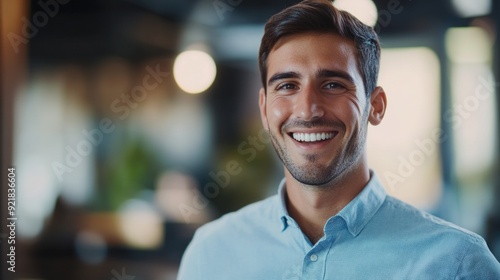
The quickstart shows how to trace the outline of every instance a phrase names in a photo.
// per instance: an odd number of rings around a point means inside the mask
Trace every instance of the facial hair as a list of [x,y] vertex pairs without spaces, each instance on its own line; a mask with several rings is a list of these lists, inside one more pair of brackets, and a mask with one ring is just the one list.
[[[333,160],[327,165],[317,163],[319,154],[306,155],[305,158],[308,164],[298,166],[291,157],[283,141],[281,143],[272,131],[269,132],[273,146],[278,156],[291,175],[299,182],[305,185],[320,187],[326,187],[330,186],[332,182],[338,181],[353,167],[358,163],[363,153],[366,140],[367,129],[365,113],[363,114],[362,121],[357,129],[355,129],[345,145],[336,151],[336,154],[332,154]],[[290,128],[296,129],[298,128],[331,127],[336,129],[339,133],[334,137],[340,137],[345,136],[346,131],[346,127],[341,121],[331,120],[320,119],[307,122],[299,120],[292,120],[283,124],[281,128],[281,134],[286,136],[286,131],[290,131]]]

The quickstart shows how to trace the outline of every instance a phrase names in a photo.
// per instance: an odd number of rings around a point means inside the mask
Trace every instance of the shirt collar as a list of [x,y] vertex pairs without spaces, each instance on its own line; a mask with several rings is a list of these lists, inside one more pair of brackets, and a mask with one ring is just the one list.
[[[370,179],[368,183],[362,191],[347,205],[336,215],[342,218],[345,222],[350,233],[354,236],[358,235],[375,214],[383,203],[387,195],[385,190],[374,172],[370,170]],[[333,225],[333,217],[326,222],[325,231],[328,231]]]
[[[387,195],[385,190],[374,172],[370,169],[370,180],[361,192],[337,214],[328,220],[325,225],[325,233],[328,233],[333,228],[335,219],[337,216],[344,220],[348,230],[353,236],[358,235],[364,227],[370,220],[378,210],[384,201]],[[280,217],[282,225],[281,230],[284,231],[289,225],[298,226],[294,220],[289,215],[286,206],[286,195],[285,178],[280,182],[278,194],[280,205]]]
[[289,215],[286,206],[286,180],[287,179],[283,178],[279,185],[278,193],[279,203],[279,216],[281,220],[282,224],[281,231],[284,231],[289,225],[290,224],[298,227],[298,226],[293,219]]

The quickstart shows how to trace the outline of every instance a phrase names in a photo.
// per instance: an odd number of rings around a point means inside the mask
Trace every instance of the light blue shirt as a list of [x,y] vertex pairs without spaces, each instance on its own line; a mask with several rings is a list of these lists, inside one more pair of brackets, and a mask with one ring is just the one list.
[[500,265],[488,248],[484,240],[480,236],[417,209],[386,194],[374,173],[366,187],[346,206],[336,215],[330,218],[324,226],[324,235],[314,246],[302,232],[295,221],[288,214],[285,203],[286,189],[284,179],[280,186],[279,194],[262,201],[250,205],[199,228],[183,256],[178,280],[270,280],[293,279],[315,280],[324,279],[458,279],[500,279]]

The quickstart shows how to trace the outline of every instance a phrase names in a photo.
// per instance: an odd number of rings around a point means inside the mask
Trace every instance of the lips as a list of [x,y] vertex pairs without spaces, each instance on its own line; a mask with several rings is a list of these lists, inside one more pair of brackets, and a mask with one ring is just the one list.
[[296,133],[292,133],[292,137],[297,141],[302,142],[317,142],[327,140],[332,138],[337,134],[332,132],[327,132],[307,133],[302,133],[294,132]]

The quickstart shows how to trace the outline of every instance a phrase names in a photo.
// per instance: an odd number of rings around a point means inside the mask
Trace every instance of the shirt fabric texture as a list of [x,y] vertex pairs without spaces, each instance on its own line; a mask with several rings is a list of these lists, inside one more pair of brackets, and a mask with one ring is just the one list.
[[285,199],[286,193],[285,180],[281,182],[278,194],[266,199],[249,205],[235,212],[227,214],[218,219],[199,228],[183,256],[178,278],[180,280],[282,280],[302,279],[306,280],[335,279],[500,279],[500,265],[488,248],[483,238],[478,235],[415,208],[387,194],[374,173],[371,171],[371,179],[365,188],[347,205],[337,214],[329,219],[324,226],[324,235],[316,244],[312,244],[302,232],[295,221],[287,213]]

